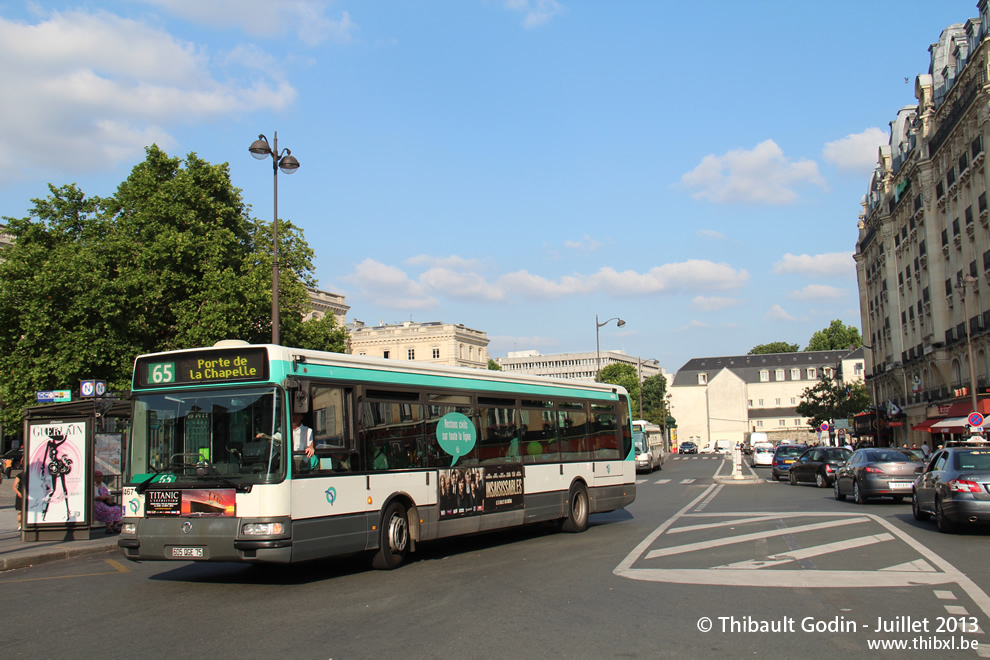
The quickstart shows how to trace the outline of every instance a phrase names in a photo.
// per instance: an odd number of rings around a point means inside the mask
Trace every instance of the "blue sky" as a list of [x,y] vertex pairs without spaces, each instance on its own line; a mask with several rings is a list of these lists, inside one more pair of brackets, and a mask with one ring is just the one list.
[[258,218],[272,219],[271,163],[254,161],[246,149],[260,132],[291,149],[302,165],[291,177],[279,175],[279,215],[302,227],[313,249],[320,288],[345,295],[353,317],[368,324],[441,321],[486,331],[492,357],[532,348],[545,354],[595,350],[595,317],[625,319],[601,328],[601,347],[657,360],[671,373],[692,357],[743,354],[757,344],[780,340],[804,345],[835,318],[859,326],[854,260],[856,224],[877,151],[900,107],[914,104],[914,77],[929,70],[929,48],[946,26],[977,16],[976,0],[858,0],[673,3],[660,1],[460,0],[401,2],[290,0],[107,0],[99,2],[0,2],[0,56],[5,102],[0,118],[0,215],[22,217],[51,184],[76,183],[90,195],[110,195],[154,142],[174,156],[194,152],[212,163],[229,162],[232,179]]

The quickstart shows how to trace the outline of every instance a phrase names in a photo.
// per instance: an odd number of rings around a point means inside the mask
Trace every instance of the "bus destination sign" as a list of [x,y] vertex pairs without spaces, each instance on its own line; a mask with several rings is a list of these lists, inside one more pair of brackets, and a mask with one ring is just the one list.
[[186,353],[138,358],[136,372],[136,387],[180,386],[192,384],[263,381],[268,377],[267,351],[263,348],[238,348],[197,351]]

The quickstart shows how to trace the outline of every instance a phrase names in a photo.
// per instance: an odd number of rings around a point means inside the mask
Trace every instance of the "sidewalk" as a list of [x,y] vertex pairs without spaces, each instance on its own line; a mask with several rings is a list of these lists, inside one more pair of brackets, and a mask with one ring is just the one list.
[[89,540],[22,542],[17,527],[17,518],[14,506],[15,496],[12,489],[13,479],[4,478],[0,488],[0,571],[28,567],[34,565],[70,558],[118,550],[117,543],[118,535],[105,535],[102,524],[91,529]]

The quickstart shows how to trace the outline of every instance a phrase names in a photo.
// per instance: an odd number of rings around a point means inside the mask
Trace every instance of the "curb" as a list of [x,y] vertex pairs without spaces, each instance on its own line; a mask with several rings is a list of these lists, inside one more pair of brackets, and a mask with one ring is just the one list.
[[28,567],[67,559],[117,551],[120,549],[115,545],[100,545],[78,548],[72,548],[49,550],[36,553],[27,552],[21,556],[0,558],[0,572]]

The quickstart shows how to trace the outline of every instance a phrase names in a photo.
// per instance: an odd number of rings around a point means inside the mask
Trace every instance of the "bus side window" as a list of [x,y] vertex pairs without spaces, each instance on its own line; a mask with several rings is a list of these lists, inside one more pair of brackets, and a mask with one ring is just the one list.
[[350,394],[345,388],[314,385],[310,389],[310,413],[305,417],[312,425],[316,461],[311,470],[303,472],[297,471],[298,476],[323,475],[333,472],[358,470],[357,449],[354,441],[352,424],[348,414],[348,398]]

